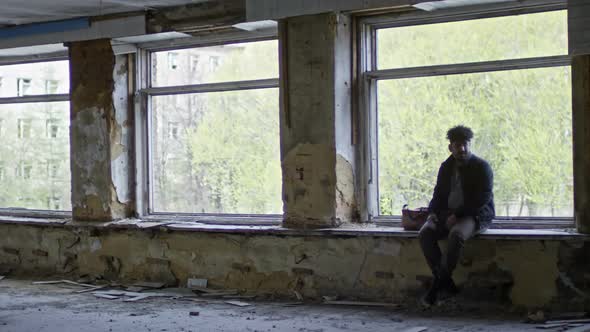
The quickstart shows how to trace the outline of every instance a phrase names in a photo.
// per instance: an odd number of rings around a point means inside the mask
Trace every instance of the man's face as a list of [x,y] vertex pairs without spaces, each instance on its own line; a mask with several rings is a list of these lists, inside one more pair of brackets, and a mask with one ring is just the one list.
[[468,160],[471,156],[470,146],[470,142],[468,141],[454,141],[449,144],[449,150],[452,154],[455,159],[460,162],[464,162]]

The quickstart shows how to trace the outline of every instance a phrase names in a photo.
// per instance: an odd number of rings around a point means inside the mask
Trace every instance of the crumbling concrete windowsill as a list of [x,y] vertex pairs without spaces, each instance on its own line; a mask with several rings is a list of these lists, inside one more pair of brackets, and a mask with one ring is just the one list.
[[[284,228],[278,225],[243,225],[211,224],[195,222],[180,222],[163,218],[157,221],[152,218],[148,220],[134,219],[126,219],[118,221],[101,223],[93,222],[77,222],[70,219],[60,219],[0,216],[0,224],[16,224],[51,227],[80,228],[134,229],[141,230],[146,229],[191,232],[241,234],[275,235],[288,236],[318,236],[357,237],[361,236],[376,237],[417,238],[418,232],[412,231],[404,231],[401,227],[381,226],[370,224],[358,224],[344,225],[338,228],[315,229],[305,230]],[[590,235],[579,234],[573,229],[491,229],[477,236],[481,239],[538,240],[568,240],[572,239],[590,241]]]

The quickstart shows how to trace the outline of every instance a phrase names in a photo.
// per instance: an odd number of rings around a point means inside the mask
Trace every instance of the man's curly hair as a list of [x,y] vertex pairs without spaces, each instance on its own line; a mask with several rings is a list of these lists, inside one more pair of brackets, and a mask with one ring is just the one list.
[[462,125],[458,125],[448,130],[447,134],[447,138],[448,138],[450,142],[463,141],[470,141],[473,137],[473,131],[468,127]]

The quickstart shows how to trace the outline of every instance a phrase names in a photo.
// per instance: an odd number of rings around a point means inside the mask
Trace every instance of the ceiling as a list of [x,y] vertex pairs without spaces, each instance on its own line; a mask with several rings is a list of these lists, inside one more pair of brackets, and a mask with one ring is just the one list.
[[0,0],[0,27],[30,23],[52,21],[78,17],[94,16],[117,13],[137,11],[141,11],[163,7],[197,3],[207,1],[205,0],[50,0]]

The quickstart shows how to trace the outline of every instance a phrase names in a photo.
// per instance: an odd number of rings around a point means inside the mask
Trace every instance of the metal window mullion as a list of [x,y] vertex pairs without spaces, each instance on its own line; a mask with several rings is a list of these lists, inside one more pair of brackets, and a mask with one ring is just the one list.
[[148,54],[145,50],[138,49],[135,54],[135,74],[134,111],[135,127],[134,140],[136,189],[135,187],[136,210],[139,217],[144,216],[148,214],[150,193],[149,192],[149,161],[148,126],[147,97],[139,92],[141,88],[147,87]]
[[542,12],[567,9],[567,3],[563,0],[535,0],[522,3],[513,3],[489,5],[468,6],[462,7],[445,9],[428,12],[417,10],[407,13],[401,13],[387,14],[363,19],[363,23],[371,26],[376,29],[382,29],[398,27],[430,24],[452,22],[475,19],[491,18],[496,17],[537,13]]
[[42,62],[46,62],[65,61],[69,60],[67,50],[43,54],[26,55],[4,56],[0,56],[0,66],[9,65],[28,64]]
[[238,90],[273,88],[279,88],[279,81],[277,77],[272,79],[251,80],[245,81],[237,81],[217,83],[201,84],[176,86],[164,87],[154,87],[142,89],[141,92],[150,96],[169,95],[182,94],[197,93],[218,92]]
[[366,79],[375,79],[379,80],[386,79],[393,79],[448,75],[463,74],[486,72],[525,69],[541,68],[571,65],[571,58],[566,55],[561,56],[557,56],[517,59],[467,63],[443,65],[403,68],[399,69],[389,69],[369,71],[365,73]]
[[277,39],[277,33],[276,29],[271,29],[255,32],[250,32],[246,34],[242,31],[220,35],[215,35],[211,37],[188,37],[166,40],[154,41],[137,44],[137,47],[143,49],[148,50],[150,53],[191,48],[197,48],[233,44],[264,41]]
[[53,94],[49,95],[36,95],[13,97],[4,97],[0,98],[0,104],[10,104],[27,103],[48,102],[69,101],[71,95],[67,94]]

